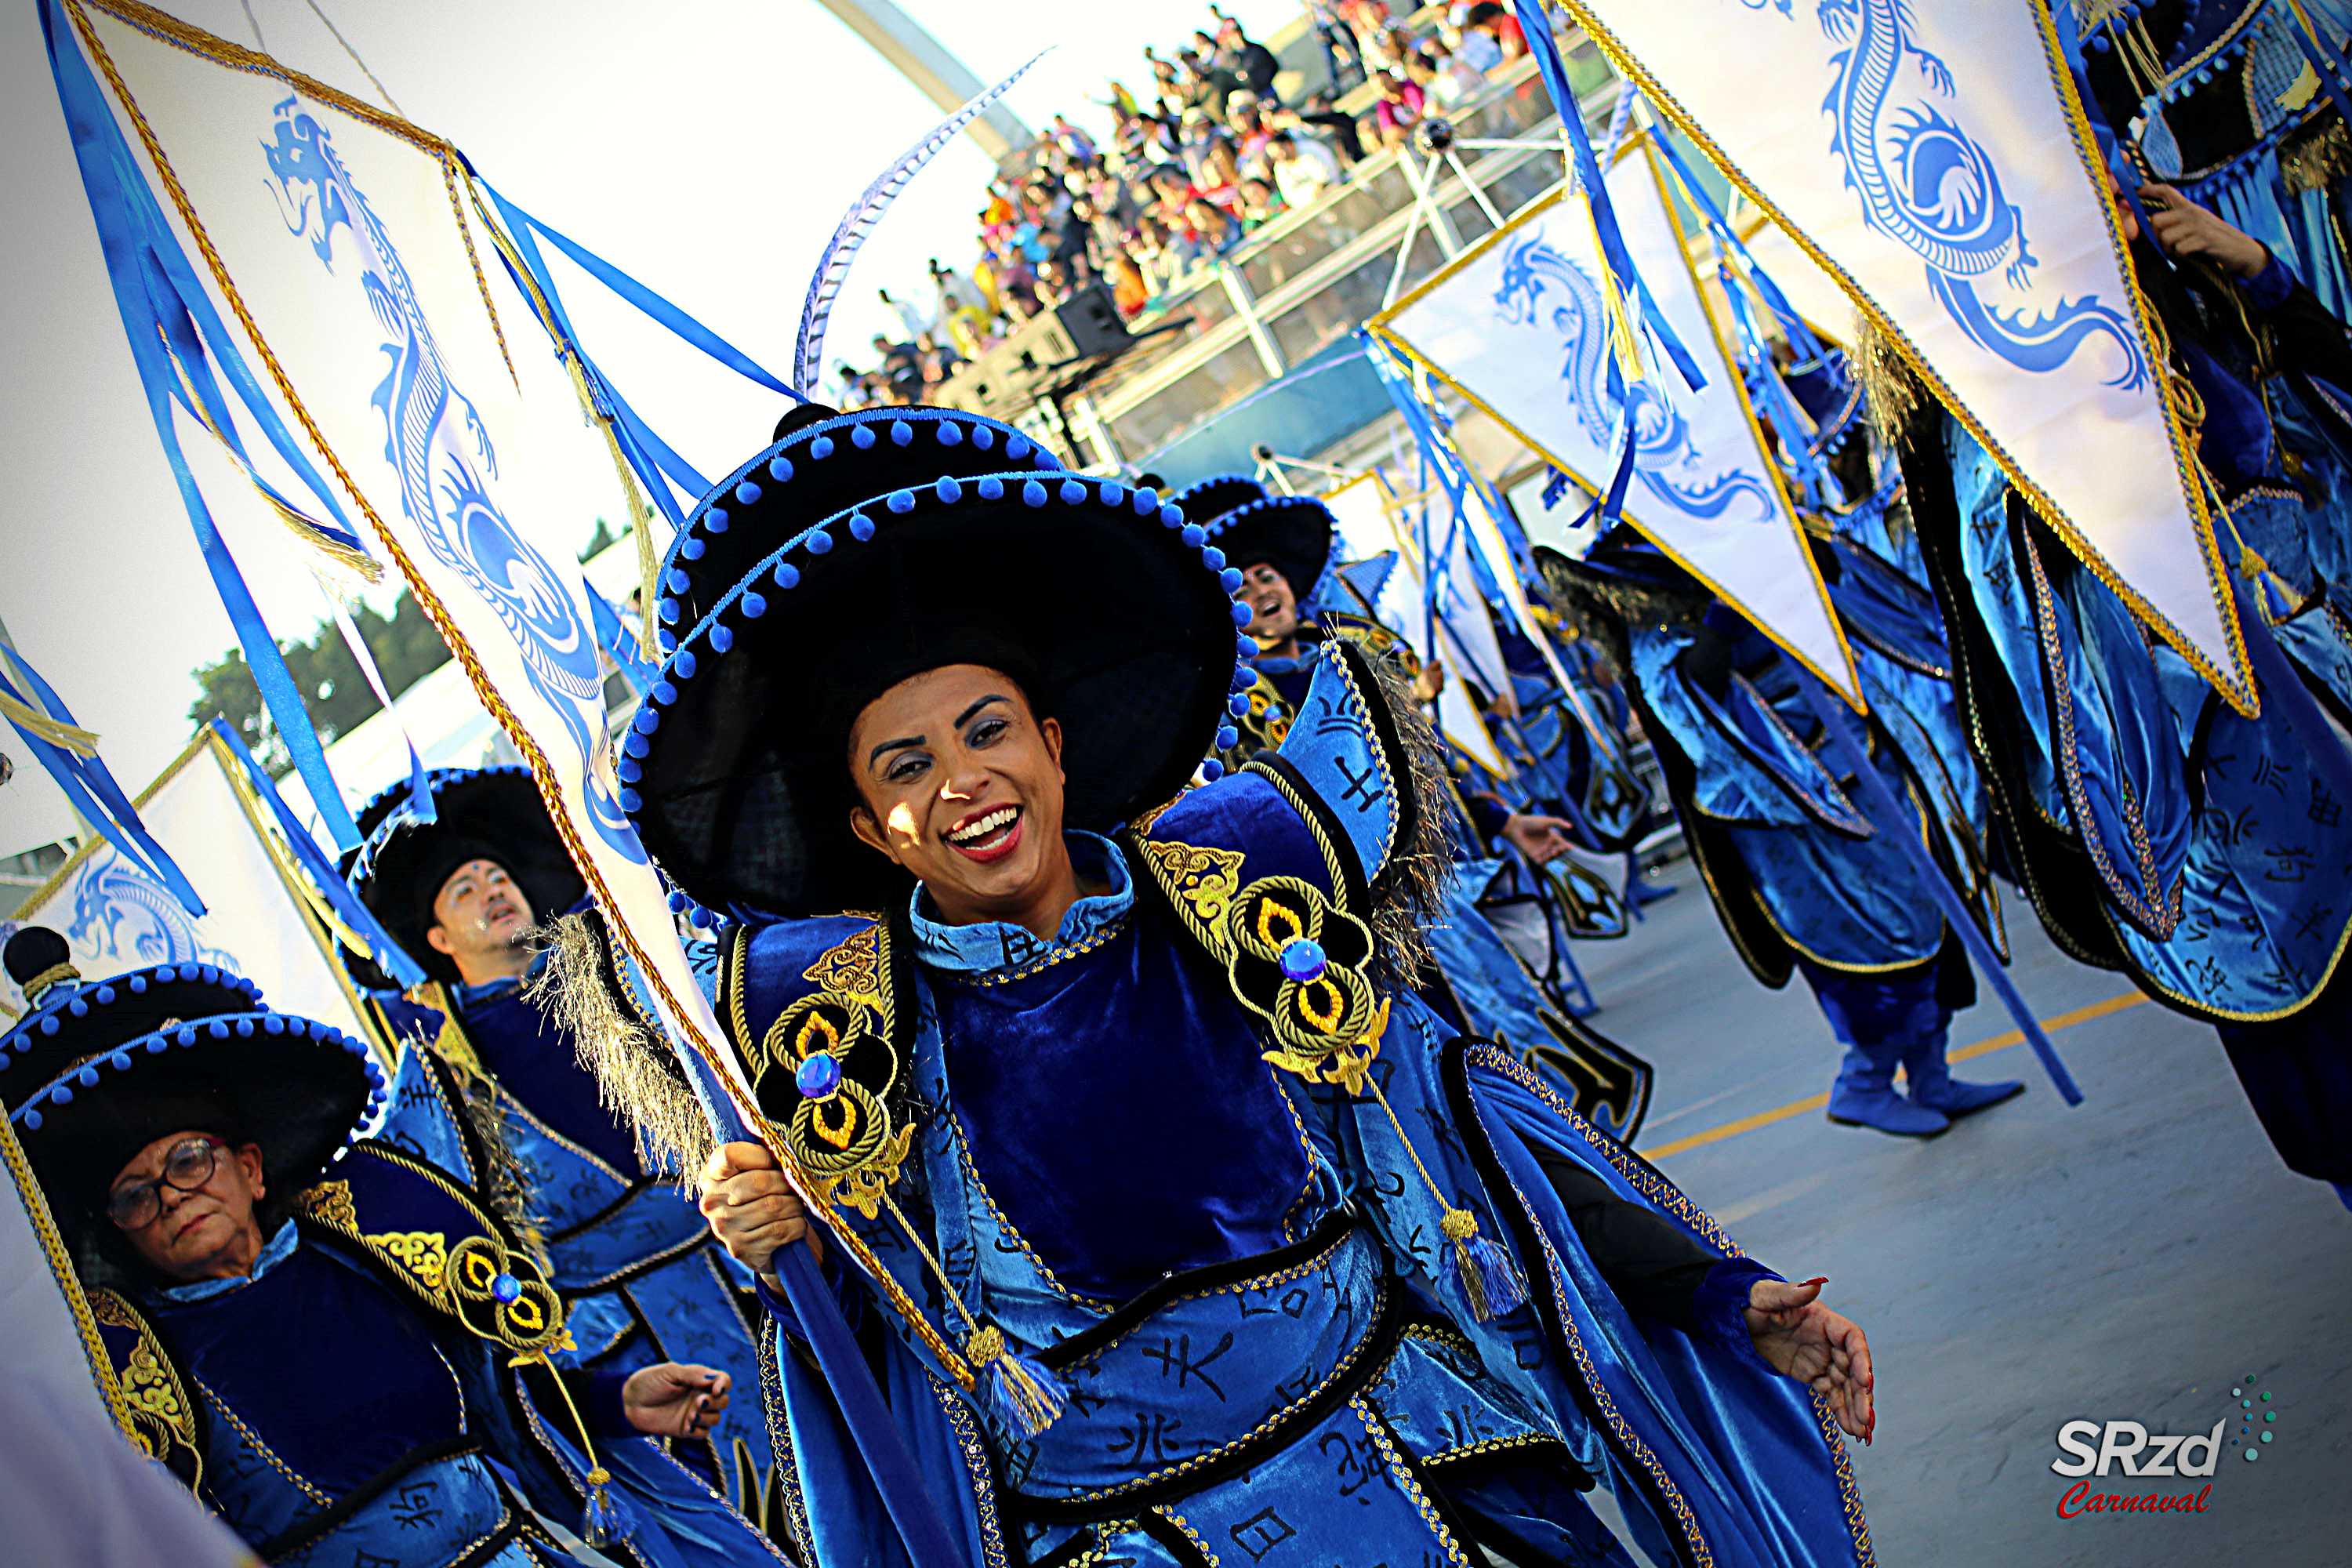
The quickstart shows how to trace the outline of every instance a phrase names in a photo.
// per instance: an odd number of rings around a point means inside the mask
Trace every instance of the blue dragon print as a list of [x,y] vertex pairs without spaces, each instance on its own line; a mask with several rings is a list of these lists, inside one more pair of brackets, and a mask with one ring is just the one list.
[[[55,923],[64,915],[63,933],[86,977],[96,979],[164,963],[212,963],[244,973],[232,953],[202,942],[194,921],[169,890],[103,841],[82,864],[70,884],[70,914],[67,917],[63,899],[46,906],[36,923]],[[14,933],[22,921],[0,921],[0,942]],[[21,995],[8,987],[11,1005],[21,1005]]]
[[[1954,81],[1943,60],[1917,46],[1911,0],[1819,0],[1816,17],[1828,38],[1846,46],[1830,58],[1836,77],[1822,107],[1832,119],[1832,151],[1845,163],[1845,185],[1860,195],[1867,226],[1909,248],[1927,264],[1927,284],[1938,301],[1971,341],[2028,374],[2045,374],[2062,368],[2087,339],[2107,338],[2120,353],[2120,366],[2106,384],[2129,392],[2147,384],[2145,354],[2123,317],[2094,296],[2064,300],[2046,315],[2001,310],[1979,298],[1979,280],[2000,271],[2012,289],[2027,289],[2037,260],[2030,249],[2020,210],[2004,195],[1998,170],[1983,148],[1931,101],[1954,96]],[[1916,75],[1917,88],[1906,92],[1906,67]]]
[[1549,323],[1566,357],[1560,375],[1566,395],[1587,435],[1599,446],[1611,446],[1622,422],[1633,432],[1634,473],[1654,497],[1685,515],[1706,519],[1722,517],[1745,498],[1740,512],[1754,512],[1754,521],[1769,521],[1777,514],[1776,500],[1760,479],[1739,471],[1708,475],[1682,414],[1646,383],[1625,384],[1613,372],[1603,299],[1596,280],[1537,232],[1509,241],[1494,301],[1498,319],[1522,329],[1538,322],[1549,300]]
[[520,536],[487,489],[498,472],[491,441],[474,405],[454,385],[393,238],[357,189],[321,125],[290,98],[276,105],[273,141],[262,143],[288,231],[306,240],[331,273],[338,229],[349,235],[365,296],[385,336],[386,374],[371,398],[385,422],[385,456],[399,476],[403,507],[436,559],[456,573],[492,608],[521,654],[529,678],[567,730],[593,826],[609,847],[635,862],[645,858],[635,835],[593,772],[603,701],[596,644],[551,563]]

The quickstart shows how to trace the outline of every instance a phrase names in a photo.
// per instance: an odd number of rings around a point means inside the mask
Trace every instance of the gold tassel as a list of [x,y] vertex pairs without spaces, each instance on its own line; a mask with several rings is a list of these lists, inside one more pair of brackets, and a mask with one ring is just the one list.
[[100,739],[93,731],[52,718],[5,692],[0,692],[0,715],[5,715],[9,721],[42,740],[81,757],[95,757]]
[[658,1163],[674,1167],[685,1180],[695,1180],[715,1147],[714,1136],[692,1090],[667,1056],[668,1047],[615,999],[605,942],[598,919],[584,911],[561,917],[532,932],[532,943],[545,952],[547,962],[527,993],[572,1039],[582,1063],[596,1077],[603,1102],[641,1132]]

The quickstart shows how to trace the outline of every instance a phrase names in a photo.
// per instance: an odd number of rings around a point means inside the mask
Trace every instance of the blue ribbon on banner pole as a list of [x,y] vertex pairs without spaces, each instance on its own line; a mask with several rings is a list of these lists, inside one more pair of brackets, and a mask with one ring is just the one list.
[[1800,668],[1795,671],[1802,696],[1856,777],[1864,809],[1877,832],[1889,836],[1903,847],[1950,927],[2008,1009],[2062,1098],[2070,1105],[2080,1105],[2084,1097],[1958,894],[1919,837],[1907,828],[1908,816],[1851,728],[1843,702],[1809,672]]
[[536,232],[626,302],[712,359],[758,384],[803,403],[807,398],[797,389],[780,379],[671,301],[503,197],[493,186],[477,177],[509,221],[510,233],[520,242],[520,229]]
[[[805,1245],[781,1247],[771,1261],[784,1297],[849,1429],[913,1568],[963,1568],[908,1447],[882,1398],[871,1369]],[[744,1123],[730,1093],[715,1079],[713,1068],[692,1049],[673,1049],[719,1142],[760,1142]]]
[[673,527],[683,526],[684,512],[671,487],[674,482],[696,500],[708,491],[709,482],[653,431],[617,392],[582,345],[552,276],[539,250],[529,217],[509,205],[493,187],[481,181],[505,222],[511,247],[494,247],[519,289],[544,300],[550,318],[541,324],[555,340],[558,354],[577,363],[598,415],[609,420],[625,460]]
[[[192,918],[202,918],[206,909],[182,870],[142,825],[131,802],[99,757],[81,757],[11,721],[11,724],[64,793],[72,809],[122,855],[165,889]],[[0,651],[30,689],[21,690],[4,670],[0,670],[0,689],[19,702],[62,723],[79,726],[60,698],[18,650],[1,641]]]
[[[2125,156],[2114,130],[2106,121],[2105,111],[2091,87],[2078,20],[2072,5],[2053,5],[2048,9],[2074,90],[2105,164],[2144,237],[2152,237],[2155,229],[2137,193],[2138,173]],[[2339,112],[2352,121],[2352,104],[2347,104],[2341,89],[2331,84]],[[2148,247],[2168,267],[2172,259],[2152,243]],[[2318,68],[2323,79],[2327,76],[2325,66]]]
[[641,698],[649,691],[656,678],[656,668],[637,656],[637,641],[614,605],[591,584],[582,584],[589,600],[596,639],[605,653],[614,660],[633,689]]
[[1552,97],[1569,145],[1578,181],[1589,200],[1601,248],[1617,287],[1631,290],[1655,341],[1694,391],[1706,384],[1697,364],[1674,331],[1633,264],[1606,190],[1602,170],[1591,145],[1542,0],[1513,0],[1513,6],[1539,73]]
[[45,0],[41,13],[53,70],[117,304],[159,438],[208,570],[272,721],[339,847],[356,848],[361,837],[333,779],[303,700],[207,508],[178,441],[173,407],[188,396],[165,345],[172,342],[200,397],[210,384],[205,364],[220,366],[283,458],[323,498],[331,515],[349,524],[245,367],[129,152],[108,102],[74,43],[58,36],[63,21],[57,0]]
[[311,886],[351,932],[362,938],[368,948],[367,954],[403,993],[423,984],[427,977],[422,968],[407,955],[338,871],[231,725],[216,716],[207,725],[226,745],[247,774],[252,788],[265,804],[288,848]]

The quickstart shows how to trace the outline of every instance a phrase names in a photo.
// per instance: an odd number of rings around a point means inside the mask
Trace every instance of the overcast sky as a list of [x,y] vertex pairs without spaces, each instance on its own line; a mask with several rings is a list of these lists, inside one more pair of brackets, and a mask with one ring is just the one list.
[[[659,290],[782,374],[814,257],[847,204],[886,163],[940,118],[938,110],[814,0],[320,0],[409,119],[454,141],[509,198]],[[126,790],[138,791],[186,742],[194,667],[215,659],[233,642],[144,409],[56,98],[34,0],[0,1],[0,622],[90,729]],[[1100,133],[1108,78],[1147,82],[1139,47],[1171,48],[1209,20],[1205,2],[1143,0],[1086,6],[1081,28],[1067,0],[903,0],[907,9],[985,81],[996,79],[1049,42],[1056,47],[1007,100],[1034,127],[1060,109]],[[865,252],[831,330],[829,359],[857,354],[884,322],[876,287],[923,296],[928,256],[966,264],[989,162],[967,140],[945,151],[901,199]],[[230,531],[231,548],[278,637],[308,636],[321,614],[317,588],[282,536]],[[366,99],[374,92],[303,0],[246,0],[269,51],[292,67]],[[56,837],[69,827],[61,802],[10,733],[18,776],[0,796],[0,856]],[[249,47],[255,32],[239,0],[168,0],[164,9]],[[719,465],[756,445],[764,428],[670,433],[692,458]],[[1227,8],[1255,34],[1269,35],[1298,14],[1286,0],[1230,0]],[[624,386],[632,402],[693,418],[690,394]],[[572,300],[584,339],[627,330],[588,300]],[[341,781],[362,795],[381,781]]]

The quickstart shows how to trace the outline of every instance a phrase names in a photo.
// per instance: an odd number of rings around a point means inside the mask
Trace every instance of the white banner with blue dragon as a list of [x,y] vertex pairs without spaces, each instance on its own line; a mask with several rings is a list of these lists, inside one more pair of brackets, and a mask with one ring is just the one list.
[[[369,550],[389,563],[447,640],[482,701],[531,767],[556,827],[661,1007],[715,1065],[730,1061],[678,941],[668,897],[619,807],[593,620],[574,554],[584,523],[611,507],[615,462],[562,356],[551,354],[533,311],[541,301],[514,285],[497,247],[501,238],[459,153],[440,138],[220,40],[117,0],[61,0],[74,36],[216,313],[236,322],[240,349],[277,412],[324,472]],[[235,375],[217,347],[206,366]]]
[[2242,710],[2252,710],[2254,687],[2191,444],[2165,394],[2159,340],[2134,280],[2097,149],[2072,83],[2056,23],[2043,0],[1559,0],[1625,77],[1848,291],[1862,313],[2002,463],[2019,491],[2103,580]]
[[[1645,374],[1628,379],[1614,351],[1601,251],[1588,205],[1569,194],[1536,205],[1449,265],[1371,324],[1372,330],[1488,414],[1592,496],[1607,490],[1631,434],[1633,468],[1622,516],[1858,708],[1862,701],[1849,656],[1778,469],[1762,443],[1742,384],[1694,277],[1661,173],[1643,138],[1629,142],[1605,176],[1628,251],[1675,332],[1700,366],[1704,386],[1689,387],[1653,343],[1640,356]],[[1564,526],[1580,510],[1574,498],[1522,520],[1532,541],[1581,553]]]
[[[140,816],[203,899],[205,914],[193,917],[161,882],[103,838],[93,837],[5,921],[0,921],[0,942],[22,924],[46,925],[65,937],[81,975],[94,981],[160,963],[213,963],[259,984],[273,1008],[327,1022],[358,1038],[370,1038],[328,929],[332,917],[305,877],[246,766],[209,725],[138,799]],[[0,976],[0,1005],[11,1018],[24,1011],[24,998],[14,982]]]

